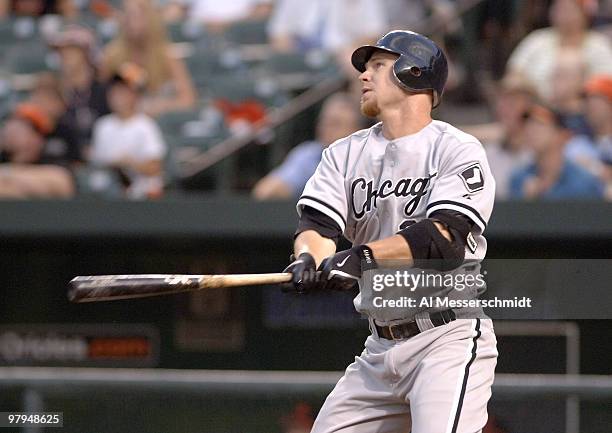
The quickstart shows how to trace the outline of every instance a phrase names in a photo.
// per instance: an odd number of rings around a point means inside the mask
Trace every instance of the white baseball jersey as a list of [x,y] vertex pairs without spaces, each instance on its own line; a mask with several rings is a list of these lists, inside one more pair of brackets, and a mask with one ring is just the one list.
[[[492,211],[495,192],[495,183],[488,164],[483,146],[476,138],[442,121],[435,120],[417,133],[392,140],[383,137],[382,122],[337,141],[324,150],[320,164],[306,185],[297,207],[299,215],[304,206],[310,206],[330,217],[339,225],[345,237],[355,244],[362,244],[392,236],[400,230],[405,222],[422,220],[438,210],[448,209],[464,214],[475,223],[475,231],[466,244],[466,260],[483,260],[487,247],[483,233]],[[356,308],[361,312],[359,295],[355,301]]]

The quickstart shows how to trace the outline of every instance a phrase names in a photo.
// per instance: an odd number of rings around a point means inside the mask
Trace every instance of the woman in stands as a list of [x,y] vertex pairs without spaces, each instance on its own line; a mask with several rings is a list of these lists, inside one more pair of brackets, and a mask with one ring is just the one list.
[[90,146],[93,124],[100,117],[110,112],[106,98],[106,85],[97,79],[97,47],[95,35],[87,28],[77,25],[70,25],[49,41],[50,46],[58,52],[60,60],[60,86],[66,106],[66,123],[76,128],[79,150],[82,155],[86,155]]
[[183,61],[173,54],[172,48],[168,40],[160,12],[156,9],[151,0],[124,0],[123,11],[120,22],[120,31],[118,37],[109,43],[105,49],[101,65],[102,78],[107,79],[113,76],[117,71],[118,67],[126,62],[133,62],[145,69],[148,74],[148,84],[142,107],[147,114],[154,116],[170,111],[190,109],[196,105],[197,95],[188,71]]

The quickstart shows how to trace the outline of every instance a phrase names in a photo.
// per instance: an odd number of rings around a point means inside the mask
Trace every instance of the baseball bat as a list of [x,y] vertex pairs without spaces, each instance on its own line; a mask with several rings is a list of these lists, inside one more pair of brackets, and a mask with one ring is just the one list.
[[77,303],[105,301],[139,298],[216,288],[285,283],[291,281],[292,273],[264,273],[262,274],[243,274],[209,275],[155,274],[117,275],[79,276],[72,279],[69,284],[68,298],[70,302]]

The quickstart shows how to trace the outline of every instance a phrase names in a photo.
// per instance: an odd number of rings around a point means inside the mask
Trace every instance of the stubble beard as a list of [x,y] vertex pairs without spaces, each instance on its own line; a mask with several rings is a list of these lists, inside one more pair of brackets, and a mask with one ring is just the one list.
[[377,117],[380,113],[380,109],[377,104],[376,101],[368,100],[370,101],[363,101],[361,104],[361,111],[364,116],[371,118],[377,118]]

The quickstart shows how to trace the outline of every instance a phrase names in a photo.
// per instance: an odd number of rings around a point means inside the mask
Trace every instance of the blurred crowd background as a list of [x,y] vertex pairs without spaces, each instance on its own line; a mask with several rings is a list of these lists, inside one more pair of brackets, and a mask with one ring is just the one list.
[[[350,62],[352,49],[398,27],[427,33],[445,48],[452,66],[443,104],[433,115],[458,126],[479,138],[488,152],[500,199],[612,199],[612,0],[487,0],[483,1],[437,0],[225,0],[0,0],[0,198],[68,198],[87,195],[113,198],[156,199],[168,195],[220,190],[228,194],[250,194],[259,200],[296,198],[318,163],[323,148],[339,138],[372,124],[358,112],[359,82]],[[237,142],[236,151],[217,163],[207,163],[216,148],[225,151]],[[317,89],[315,103],[301,103],[300,96]],[[294,115],[277,116],[296,106]]]

